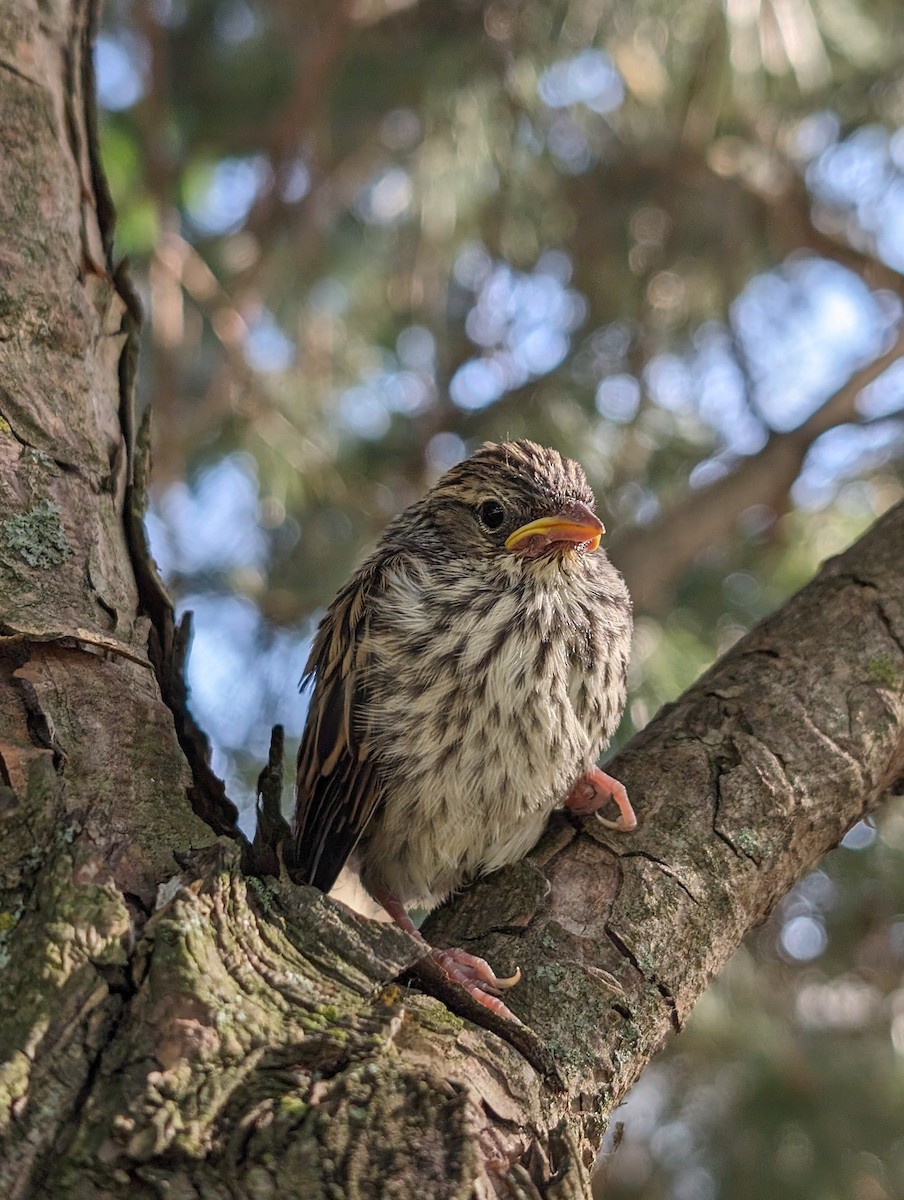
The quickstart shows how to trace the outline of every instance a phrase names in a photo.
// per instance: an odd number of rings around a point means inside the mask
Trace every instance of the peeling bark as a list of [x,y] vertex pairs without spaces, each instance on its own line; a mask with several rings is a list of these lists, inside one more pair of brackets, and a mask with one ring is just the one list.
[[[108,205],[91,144],[85,3],[20,0],[0,13],[0,123],[4,129],[0,223],[0,861],[0,1194],[15,1200],[47,1198],[422,1197],[575,1200],[589,1196],[588,1163],[611,1110],[744,935],[807,868],[899,782],[904,771],[904,507],[900,507],[738,646],[632,742],[613,769],[627,782],[641,819],[635,835],[612,836],[596,824],[558,816],[529,859],[478,883],[431,918],[431,937],[475,948],[504,972],[519,964],[525,979],[508,999],[525,1024],[520,1030],[490,1017],[416,961],[420,948],[400,930],[361,919],[315,891],[243,876],[240,844],[213,835],[231,822],[214,783],[199,777],[203,752],[181,709],[179,639],[140,538],[141,438],[132,437],[128,406],[135,341],[132,297],[109,261]],[[436,996],[404,986],[413,977]]]

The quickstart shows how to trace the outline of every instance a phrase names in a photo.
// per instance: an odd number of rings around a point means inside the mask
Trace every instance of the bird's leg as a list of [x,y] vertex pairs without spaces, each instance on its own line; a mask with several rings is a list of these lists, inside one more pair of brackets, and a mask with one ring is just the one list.
[[[625,832],[635,829],[637,825],[637,819],[628,797],[626,789],[620,782],[594,766],[585,771],[577,780],[564,803],[566,809],[577,815],[594,814],[597,820],[606,827]],[[597,810],[611,799],[620,809],[620,818],[615,822],[602,817]]]
[[382,889],[372,889],[373,896],[395,923],[407,933],[424,944],[425,940],[416,927],[407,912],[403,904],[389,892]]
[[448,978],[462,986],[478,1002],[500,1016],[520,1023],[517,1018],[493,992],[514,986],[521,978],[520,967],[511,978],[498,978],[486,961],[461,949],[450,949],[442,950],[431,947],[413,923],[404,906],[394,895],[382,889],[374,889],[374,896],[394,922],[423,945],[427,954],[434,959]]

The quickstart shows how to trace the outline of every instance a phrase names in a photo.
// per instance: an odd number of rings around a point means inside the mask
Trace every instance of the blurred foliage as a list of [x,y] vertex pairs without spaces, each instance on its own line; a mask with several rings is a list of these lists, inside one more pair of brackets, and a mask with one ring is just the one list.
[[[278,718],[297,736],[306,704],[295,692],[314,618],[388,519],[485,437],[526,436],[554,444],[585,464],[630,583],[633,545],[659,530],[671,556],[646,555],[656,585],[639,607],[626,737],[903,494],[904,11],[897,0],[631,0],[111,0],[96,50],[103,155],[119,212],[118,238],[148,309],[139,398],[155,410],[155,483],[148,523],[154,551],[180,605],[197,612],[190,678],[194,702],[233,794],[246,797]],[[904,1194],[903,816],[891,810],[869,845],[841,850],[785,900],[704,999],[688,1031],[647,1074],[628,1106],[628,1135],[606,1170],[606,1195],[687,1199],[769,1195],[871,1200]]]

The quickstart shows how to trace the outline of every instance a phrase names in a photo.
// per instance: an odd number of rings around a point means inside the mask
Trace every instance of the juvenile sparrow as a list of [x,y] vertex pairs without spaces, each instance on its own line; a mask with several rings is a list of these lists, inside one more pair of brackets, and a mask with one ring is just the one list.
[[[374,551],[341,590],[319,625],[304,675],[314,689],[298,756],[296,815],[285,862],[293,879],[328,891],[351,856],[366,888],[400,926],[419,939],[405,906],[434,906],[465,882],[522,858],[537,841],[552,810],[561,805],[576,813],[594,813],[612,798],[621,812],[612,829],[632,830],[637,822],[623,786],[596,767],[596,759],[615,731],[623,709],[632,623],[628,589],[599,546],[604,527],[593,511],[594,498],[580,465],[527,440],[486,445],[447,472],[427,494],[392,521]],[[512,1015],[493,992],[518,980],[499,980],[484,961],[459,950],[430,951],[449,975],[495,1012]]]

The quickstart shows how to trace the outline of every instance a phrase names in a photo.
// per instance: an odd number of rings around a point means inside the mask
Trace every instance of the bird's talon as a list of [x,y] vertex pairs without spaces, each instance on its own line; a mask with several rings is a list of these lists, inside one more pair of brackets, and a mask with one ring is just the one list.
[[494,992],[514,987],[521,979],[520,967],[508,978],[499,979],[484,960],[460,949],[434,950],[430,953],[450,980],[460,985],[479,1003],[501,1017],[521,1024],[518,1019]]
[[515,986],[519,983],[522,977],[522,973],[520,967],[516,967],[514,974],[507,978],[502,978],[496,977],[494,984],[495,988],[506,990]]
[[[575,783],[564,802],[566,809],[575,815],[585,816],[592,813],[604,827],[620,832],[630,832],[637,827],[637,818],[631,805],[624,785],[597,767],[591,767]],[[600,815],[599,809],[610,801],[616,804],[620,813],[619,819],[615,822]]]
[[600,824],[609,829],[621,832],[627,832],[634,828],[634,826],[628,826],[620,816],[617,820],[612,820],[605,818],[598,812],[594,812],[592,815]]

